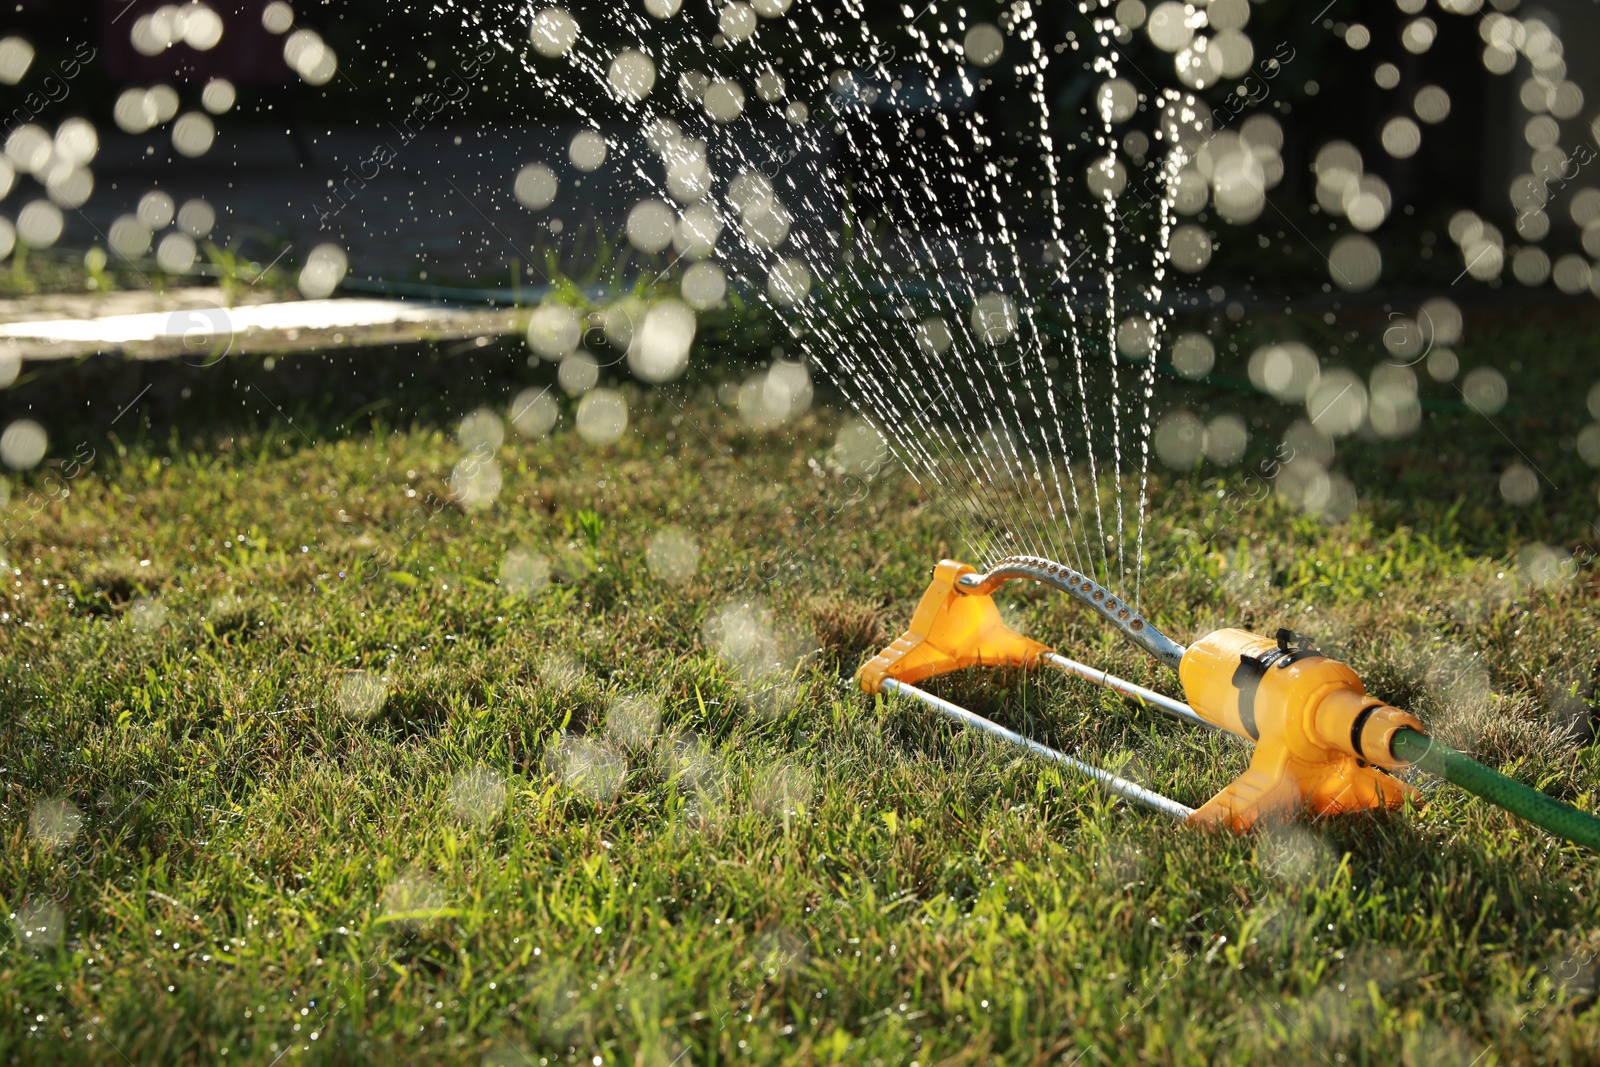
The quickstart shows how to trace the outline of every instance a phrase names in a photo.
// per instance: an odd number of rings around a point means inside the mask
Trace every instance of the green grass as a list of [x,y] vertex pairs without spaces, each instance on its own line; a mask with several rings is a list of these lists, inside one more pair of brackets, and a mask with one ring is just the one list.
[[[890,470],[862,487],[826,472],[838,415],[821,409],[775,437],[746,434],[704,387],[635,395],[634,433],[607,449],[584,445],[569,431],[500,448],[503,488],[494,507],[469,513],[442,501],[462,450],[445,427],[325,419],[206,430],[199,440],[95,437],[92,464],[18,479],[7,511],[10,588],[0,627],[4,828],[0,899],[11,919],[0,959],[0,1059],[20,1063],[1213,1063],[1590,1063],[1599,1044],[1600,869],[1596,860],[1445,786],[1421,810],[1270,827],[1244,836],[1196,834],[1106,798],[1077,780],[902,704],[877,704],[852,691],[850,672],[905,622],[950,534],[907,478]],[[1594,571],[1541,587],[1517,563],[1531,540],[1578,548],[1595,500],[1587,471],[1559,447],[1581,418],[1581,395],[1522,440],[1570,492],[1521,511],[1493,504],[1497,441],[1469,415],[1441,415],[1403,445],[1353,445],[1365,503],[1351,523],[1329,528],[1267,499],[1207,541],[1196,533],[1241,476],[1214,471],[1156,481],[1145,597],[1157,622],[1182,640],[1222,622],[1306,630],[1343,652],[1372,687],[1511,774],[1593,811],[1600,756],[1588,743],[1596,660]],[[1146,716],[1084,684],[1049,676],[945,678],[933,689],[1196,805],[1244,768],[1248,746]],[[1059,598],[1018,589],[1005,603],[1028,633],[1174,693],[1176,681]],[[650,539],[667,524],[687,529],[702,551],[694,577],[673,584],[646,565]],[[751,603],[770,640],[742,659],[718,654],[717,621],[736,603]],[[519,547],[546,557],[554,580],[530,596],[496,583],[507,552]],[[786,673],[762,664],[815,649]]]

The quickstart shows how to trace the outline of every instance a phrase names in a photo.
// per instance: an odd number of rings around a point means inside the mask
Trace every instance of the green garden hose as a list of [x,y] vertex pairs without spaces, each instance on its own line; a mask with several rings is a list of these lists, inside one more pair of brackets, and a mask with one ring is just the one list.
[[1505,810],[1542,827],[1553,834],[1600,852],[1600,819],[1502,775],[1428,736],[1407,728],[1395,732],[1391,745],[1394,756],[1441,777]]

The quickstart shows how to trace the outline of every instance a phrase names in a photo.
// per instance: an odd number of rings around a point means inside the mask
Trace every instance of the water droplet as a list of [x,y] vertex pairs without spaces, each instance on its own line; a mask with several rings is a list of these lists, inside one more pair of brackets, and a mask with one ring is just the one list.
[[1405,116],[1394,116],[1383,126],[1380,139],[1386,152],[1395,159],[1407,159],[1414,155],[1421,146],[1421,132],[1415,121]]
[[1146,31],[1154,45],[1164,51],[1178,53],[1189,46],[1194,37],[1194,29],[1184,5],[1173,0],[1165,0],[1150,11],[1146,23]]
[[1249,379],[1257,387],[1284,401],[1297,402],[1303,399],[1315,384],[1320,374],[1320,363],[1310,348],[1301,342],[1290,341],[1259,347],[1252,353],[1248,366]]
[[48,447],[48,437],[45,430],[37,421],[21,419],[10,423],[0,435],[0,461],[15,470],[33,469],[43,459]]
[[[1532,585],[1545,588],[1569,582],[1576,573],[1573,556],[1562,550],[1543,543],[1533,543],[1522,547],[1518,554],[1518,568],[1524,578]],[[1587,705],[1580,699],[1574,699],[1561,691],[1567,687],[1546,686],[1546,699],[1560,709],[1576,712],[1580,708],[1586,717]],[[1533,494],[1537,497],[1538,485],[1535,477]]]
[[461,447],[470,452],[488,455],[495,453],[504,441],[504,426],[497,414],[488,408],[479,408],[463,418],[457,429],[457,440]]
[[1143,360],[1152,357],[1155,338],[1155,328],[1150,319],[1142,313],[1125,317],[1118,325],[1116,332],[1116,344],[1118,351],[1132,359]]
[[581,736],[566,734],[547,750],[546,768],[558,777],[564,786],[599,802],[611,800],[619,794],[626,779],[627,763],[621,755],[601,744]]
[[208,82],[202,92],[202,106],[209,112],[215,115],[225,114],[233,108],[237,98],[235,87],[228,79],[217,78]]
[[1174,368],[1182,377],[1196,379],[1209,374],[1215,363],[1215,350],[1210,340],[1205,335],[1191,332],[1180,335],[1173,340],[1171,357]]
[[1091,193],[1098,199],[1114,199],[1125,190],[1127,182],[1127,169],[1114,154],[1109,154],[1092,162],[1086,171],[1086,182]]
[[689,306],[699,311],[710,310],[722,306],[727,290],[727,280],[723,269],[714,263],[694,263],[685,271],[681,285],[682,298]]
[[157,600],[140,596],[129,605],[125,618],[127,624],[136,631],[142,633],[155,633],[165,624],[169,610]]
[[590,172],[599,168],[605,161],[608,150],[607,142],[601,134],[592,130],[585,130],[575,134],[569,145],[569,158],[575,167],[581,171]]
[[1550,278],[1551,266],[1548,254],[1538,247],[1524,247],[1517,249],[1512,259],[1512,274],[1521,284],[1532,287],[1542,285]]
[[1425,366],[1430,377],[1437,381],[1444,382],[1453,381],[1459,370],[1459,360],[1455,353],[1449,348],[1434,348],[1428,355]]
[[676,584],[688,581],[697,571],[700,558],[700,548],[692,536],[681,527],[667,526],[657,531],[649,541],[646,551],[646,561],[652,575],[664,581]]
[[283,0],[273,0],[264,7],[261,18],[263,27],[273,34],[284,34],[293,26],[295,16],[291,5]]
[[1016,329],[1019,321],[1016,306],[1010,297],[1004,294],[991,292],[981,296],[975,301],[971,314],[971,325],[979,340],[988,345],[998,345],[1010,340]]
[[164,84],[154,86],[146,92],[147,107],[154,113],[154,124],[161,124],[172,120],[177,114],[180,102],[179,93],[172,87]]
[[1191,411],[1179,409],[1165,415],[1157,425],[1152,443],[1158,457],[1168,466],[1176,470],[1187,470],[1193,468],[1203,453],[1205,426]]
[[810,271],[801,260],[793,258],[779,259],[769,272],[767,290],[769,296],[780,305],[789,307],[800,303],[810,291],[812,280]]
[[624,49],[613,58],[608,70],[607,79],[617,99],[624,102],[635,103],[642,101],[652,90],[656,80],[656,66],[650,57],[636,49]]
[[1366,415],[1368,398],[1365,384],[1361,378],[1347,368],[1335,367],[1320,373],[1316,381],[1306,392],[1306,408],[1312,424],[1335,439],[1353,433],[1360,428]]
[[561,365],[556,371],[556,383],[567,396],[581,396],[600,384],[600,362],[588,353],[580,350],[561,361]]
[[548,389],[534,389],[530,388],[519,393],[512,403],[509,416],[512,425],[521,437],[534,439],[546,436],[554,429],[559,417],[559,405]]
[[1242,458],[1249,441],[1249,434],[1243,419],[1236,414],[1228,413],[1217,416],[1208,422],[1205,428],[1203,450],[1207,459],[1214,463],[1225,466],[1235,464]]
[[188,272],[194,265],[198,252],[195,240],[185,233],[175,232],[164,236],[157,249],[157,260],[159,268],[168,273],[179,274]]
[[1417,117],[1425,123],[1436,124],[1443,122],[1449,115],[1451,110],[1451,98],[1446,90],[1436,84],[1420,88],[1413,98],[1413,109]]
[[563,360],[576,349],[582,335],[582,324],[577,311],[566,305],[555,303],[545,303],[535,310],[530,317],[526,335],[529,346],[540,357],[553,361]]
[[628,363],[635,375],[645,381],[656,383],[673,380],[681,375],[687,367],[690,353],[696,330],[696,316],[694,310],[684,302],[668,298],[660,301],[650,307],[628,350]]
[[452,498],[468,511],[482,510],[493,504],[503,488],[503,477],[500,465],[494,458],[475,453],[460,460],[453,468],[449,482]]
[[792,817],[809,802],[816,789],[815,774],[806,766],[785,760],[765,769],[757,774],[751,786],[751,803],[755,809],[768,815],[783,818]]
[[1328,255],[1330,276],[1335,285],[1347,291],[1358,292],[1371,288],[1377,281],[1382,271],[1382,255],[1378,247],[1369,237],[1351,234],[1341,237],[1335,242]]
[[0,82],[9,85],[16,85],[24,78],[35,57],[35,49],[29,42],[22,38],[13,35],[0,39]]
[[1169,239],[1169,254],[1174,267],[1189,273],[1197,273],[1209,264],[1214,248],[1209,234],[1203,227],[1193,224],[1183,224],[1174,229]]
[[923,355],[930,357],[942,356],[950,347],[953,342],[953,335],[944,320],[937,318],[928,318],[920,322],[913,330],[914,341]]
[[516,596],[530,596],[544,589],[549,583],[551,572],[550,562],[545,556],[524,548],[513,548],[506,553],[499,568],[499,583],[508,594]]
[[419,867],[412,867],[403,872],[385,887],[380,898],[380,907],[386,916],[402,917],[397,920],[405,927],[415,929],[426,923],[432,917],[425,914],[443,907],[446,901],[445,894],[431,875]]
[[718,27],[723,37],[732,44],[748,40],[755,32],[757,27],[757,19],[754,9],[746,3],[734,2],[726,5],[719,14]]
[[1497,414],[1506,404],[1509,393],[1507,381],[1499,371],[1491,367],[1478,367],[1467,373],[1462,384],[1462,393],[1467,403],[1484,414]]
[[309,254],[299,276],[298,285],[301,293],[308,299],[324,299],[331,295],[343,280],[348,270],[348,259],[342,248],[330,242],[316,246]]
[[185,202],[177,215],[178,225],[184,232],[196,239],[204,239],[210,235],[215,225],[215,210],[205,200],[193,199]]
[[135,260],[146,254],[150,248],[152,240],[152,232],[133,215],[122,215],[113,221],[108,231],[108,241],[113,251],[126,260]]
[[449,805],[454,816],[464,823],[481,829],[495,820],[505,808],[508,792],[504,778],[493,770],[481,765],[476,765],[459,773],[452,779],[449,789]]
[[745,94],[743,89],[737,82],[720,79],[712,82],[705,90],[703,100],[706,111],[713,119],[721,123],[729,123],[736,119],[743,113],[745,102]]
[[670,205],[661,200],[645,200],[634,206],[627,217],[626,231],[629,242],[636,248],[647,253],[662,252],[672,241],[675,233],[676,215]]
[[514,182],[514,194],[519,203],[532,210],[544,210],[555,200],[559,187],[558,179],[551,168],[541,163],[532,163],[523,167],[518,173]]
[[57,850],[71,843],[80,831],[84,820],[81,810],[69,800],[64,798],[47,797],[36,801],[31,812],[28,829],[30,838],[50,850]]
[[843,423],[828,454],[828,465],[839,473],[870,477],[876,473],[889,458],[888,445],[879,432],[869,423],[860,419],[851,419]]
[[582,440],[594,445],[610,445],[621,439],[628,425],[628,405],[622,394],[610,389],[596,389],[586,394],[579,402],[575,415],[576,431]]
[[1430,49],[1437,34],[1437,26],[1431,18],[1423,17],[1414,20],[1406,25],[1401,31],[1401,43],[1406,50],[1414,54],[1422,54]]
[[786,94],[786,84],[784,78],[779,74],[773,71],[764,71],[757,76],[755,80],[756,93],[761,100],[768,103],[775,103],[783,99]]
[[1096,95],[1096,108],[1104,122],[1122,122],[1132,117],[1137,112],[1138,94],[1132,83],[1122,78],[1113,78],[1100,85]]
[[175,205],[170,195],[158,190],[154,190],[141,197],[136,210],[136,220],[149,231],[158,231],[170,225],[174,217]]
[[1513,463],[1500,476],[1500,495],[1505,498],[1506,503],[1524,507],[1539,499],[1539,476],[1524,463]]
[[38,174],[43,172],[52,160],[55,152],[55,141],[43,127],[36,124],[29,123],[20,126],[10,133],[5,142],[6,157],[16,170],[25,174]]
[[54,139],[54,153],[57,158],[76,167],[84,167],[93,161],[99,151],[99,137],[94,125],[86,119],[75,117],[64,120],[57,129]]
[[1004,36],[998,27],[990,23],[982,22],[973,25],[967,30],[962,43],[963,54],[967,61],[978,67],[989,67],[998,62],[1004,51]]
[[338,672],[333,679],[333,697],[335,710],[344,717],[357,720],[368,720],[384,706],[389,688],[386,679],[377,672],[357,669]]
[[283,52],[285,63],[304,81],[311,86],[321,86],[331,81],[337,70],[337,58],[333,50],[314,30],[300,29],[289,35],[285,41]]
[[643,753],[653,746],[661,730],[661,711],[659,701],[653,697],[637,693],[621,693],[609,699],[604,728],[605,737],[611,744],[631,753]]
[[65,917],[61,908],[49,900],[37,900],[29,899],[15,912],[14,927],[17,942],[37,955],[56,949],[62,942],[65,932]]

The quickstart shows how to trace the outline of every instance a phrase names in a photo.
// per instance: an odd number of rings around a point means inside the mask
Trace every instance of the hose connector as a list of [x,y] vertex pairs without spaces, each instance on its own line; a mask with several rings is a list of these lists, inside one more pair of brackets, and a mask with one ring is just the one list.
[[1394,756],[1392,743],[1394,736],[1401,728],[1423,732],[1423,726],[1415,715],[1387,704],[1363,692],[1358,679],[1356,688],[1341,686],[1328,692],[1312,711],[1315,734],[1322,743],[1372,765],[1389,770],[1399,770],[1409,765],[1408,761]]

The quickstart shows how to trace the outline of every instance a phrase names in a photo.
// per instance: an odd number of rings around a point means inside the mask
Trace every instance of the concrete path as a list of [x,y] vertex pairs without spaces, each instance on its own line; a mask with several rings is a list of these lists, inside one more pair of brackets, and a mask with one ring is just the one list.
[[438,340],[477,339],[481,346],[500,336],[521,333],[526,315],[512,309],[462,309],[429,302],[358,298],[282,301],[267,295],[230,300],[222,289],[180,289],[163,293],[129,292],[98,296],[64,295],[0,302],[0,357],[33,361],[74,359],[98,354],[140,359],[188,358],[214,361],[230,354],[281,353]]

